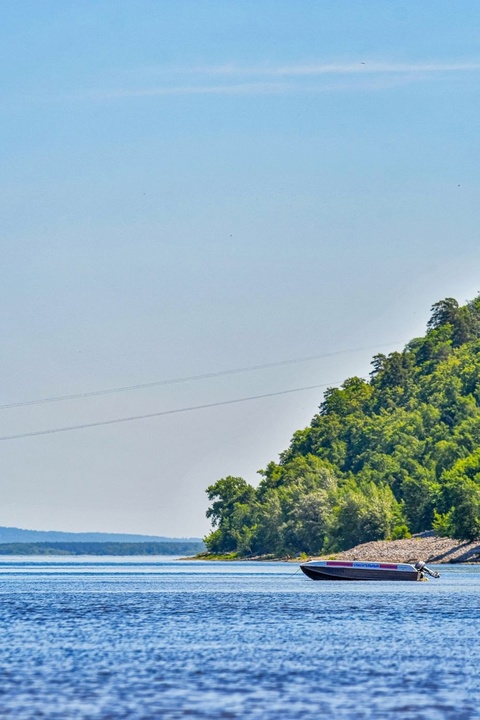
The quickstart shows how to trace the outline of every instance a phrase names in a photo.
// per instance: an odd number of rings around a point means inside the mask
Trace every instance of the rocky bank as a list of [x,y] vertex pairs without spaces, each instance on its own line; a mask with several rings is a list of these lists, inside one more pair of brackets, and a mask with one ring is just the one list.
[[[480,563],[480,541],[466,542],[438,536],[426,533],[412,538],[393,541],[378,541],[366,543],[336,554],[334,559],[341,560],[367,560],[381,562],[402,562],[409,563],[419,560],[432,563]],[[327,559],[325,556],[318,559]],[[328,556],[329,560],[333,556]]]

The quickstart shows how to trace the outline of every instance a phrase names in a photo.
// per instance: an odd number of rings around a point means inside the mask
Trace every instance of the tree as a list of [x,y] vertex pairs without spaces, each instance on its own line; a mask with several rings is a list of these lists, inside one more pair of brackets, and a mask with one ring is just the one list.
[[409,527],[413,533],[417,533],[431,528],[434,517],[435,510],[438,504],[439,484],[435,482],[424,472],[423,476],[411,477],[407,477],[402,484],[402,492],[405,511]]
[[453,536],[460,539],[469,540],[480,538],[480,447],[465,458],[459,459],[450,470],[444,472],[442,476],[443,481],[442,494],[442,509],[445,515],[448,513],[449,527]]
[[336,536],[340,549],[347,549],[359,544],[376,540],[389,539],[394,527],[401,524],[401,509],[388,486],[377,487],[372,481],[364,489],[353,485],[346,491],[340,501],[337,512],[337,521]]
[[448,503],[449,509],[447,514],[449,531],[452,536],[459,539],[470,541],[480,539],[480,486],[473,481],[466,477],[453,479],[445,486],[445,494],[448,498]]
[[432,314],[427,324],[428,329],[436,329],[443,325],[449,324],[453,325],[456,319],[459,307],[457,300],[453,298],[447,298],[432,305],[431,310]]
[[306,494],[300,494],[292,504],[284,529],[285,545],[287,553],[303,552],[312,555],[321,553],[331,528],[333,519],[333,497],[324,490],[317,490]]
[[255,489],[240,477],[227,476],[207,488],[207,495],[212,504],[206,512],[206,516],[211,519],[213,527],[217,529],[205,538],[205,544],[210,551],[219,553],[236,551],[243,528],[249,525],[246,525],[247,510],[253,502],[255,497]]
[[254,553],[262,554],[275,554],[279,556],[285,554],[284,527],[284,522],[279,493],[273,490],[269,490],[263,495],[261,503],[258,504],[256,520],[257,520],[255,535],[253,542]]

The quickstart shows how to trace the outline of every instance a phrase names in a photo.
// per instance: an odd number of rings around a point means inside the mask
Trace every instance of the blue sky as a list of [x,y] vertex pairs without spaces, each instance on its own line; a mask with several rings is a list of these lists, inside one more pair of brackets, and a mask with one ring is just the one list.
[[[479,3],[421,2],[220,2],[152,1],[80,2],[6,2],[0,7],[1,148],[1,299],[3,310],[3,404],[187,376],[340,351],[353,351],[304,363],[183,384],[0,411],[0,435],[87,423],[339,381],[352,374],[366,375],[375,350],[390,351],[424,330],[431,303],[451,294],[463,302],[480,290],[479,114],[480,50],[478,41]],[[204,486],[229,473],[256,481],[255,472],[285,448],[294,430],[308,423],[322,398],[317,390],[129,424],[2,442],[0,524],[72,530],[105,530],[190,535],[206,532]]]

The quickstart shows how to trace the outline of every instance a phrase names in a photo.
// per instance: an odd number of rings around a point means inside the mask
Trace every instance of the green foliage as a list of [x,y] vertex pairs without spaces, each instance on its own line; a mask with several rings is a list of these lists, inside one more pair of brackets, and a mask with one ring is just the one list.
[[412,536],[406,523],[401,525],[397,525],[393,530],[390,537],[390,540],[395,540],[411,538]]
[[387,485],[378,486],[371,482],[364,489],[354,484],[346,490],[340,500],[337,510],[336,537],[340,549],[345,549],[374,540],[389,539],[392,533],[393,527],[397,527],[402,518],[401,508],[395,498],[391,489]]
[[403,351],[374,356],[370,382],[354,376],[337,388],[329,388],[309,427],[297,431],[278,462],[269,462],[256,489],[241,478],[227,477],[206,489],[211,506],[206,514],[212,520],[213,530],[204,541],[210,551],[220,553],[295,555],[299,553],[314,554],[340,549],[369,540],[407,537],[412,533],[434,528],[438,533],[465,539],[480,537],[480,295],[462,307],[451,297],[434,304],[425,336],[411,341]]
[[208,550],[214,553],[225,553],[236,551],[244,553],[249,551],[249,546],[254,507],[255,489],[246,483],[243,478],[229,476],[206,488],[207,495],[212,504],[207,511],[207,517],[212,519],[212,524],[216,529],[203,540]]
[[450,531],[457,538],[470,541],[480,538],[480,487],[466,476],[464,478],[449,482],[446,488],[446,492],[451,508],[448,512]]
[[434,510],[434,517],[432,525],[432,529],[441,537],[450,537],[453,533],[452,523],[451,521],[452,511],[444,513],[440,513]]

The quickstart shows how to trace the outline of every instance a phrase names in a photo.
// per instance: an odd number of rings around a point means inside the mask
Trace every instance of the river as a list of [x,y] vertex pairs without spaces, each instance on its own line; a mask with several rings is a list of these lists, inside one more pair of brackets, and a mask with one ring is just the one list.
[[420,583],[358,583],[313,582],[300,573],[296,564],[248,562],[236,563],[181,561],[167,558],[10,558],[0,561],[0,717],[21,720],[117,720],[138,720],[196,718],[303,720],[313,718],[397,718],[401,720],[472,720],[480,716],[480,566],[440,566],[441,579]]

